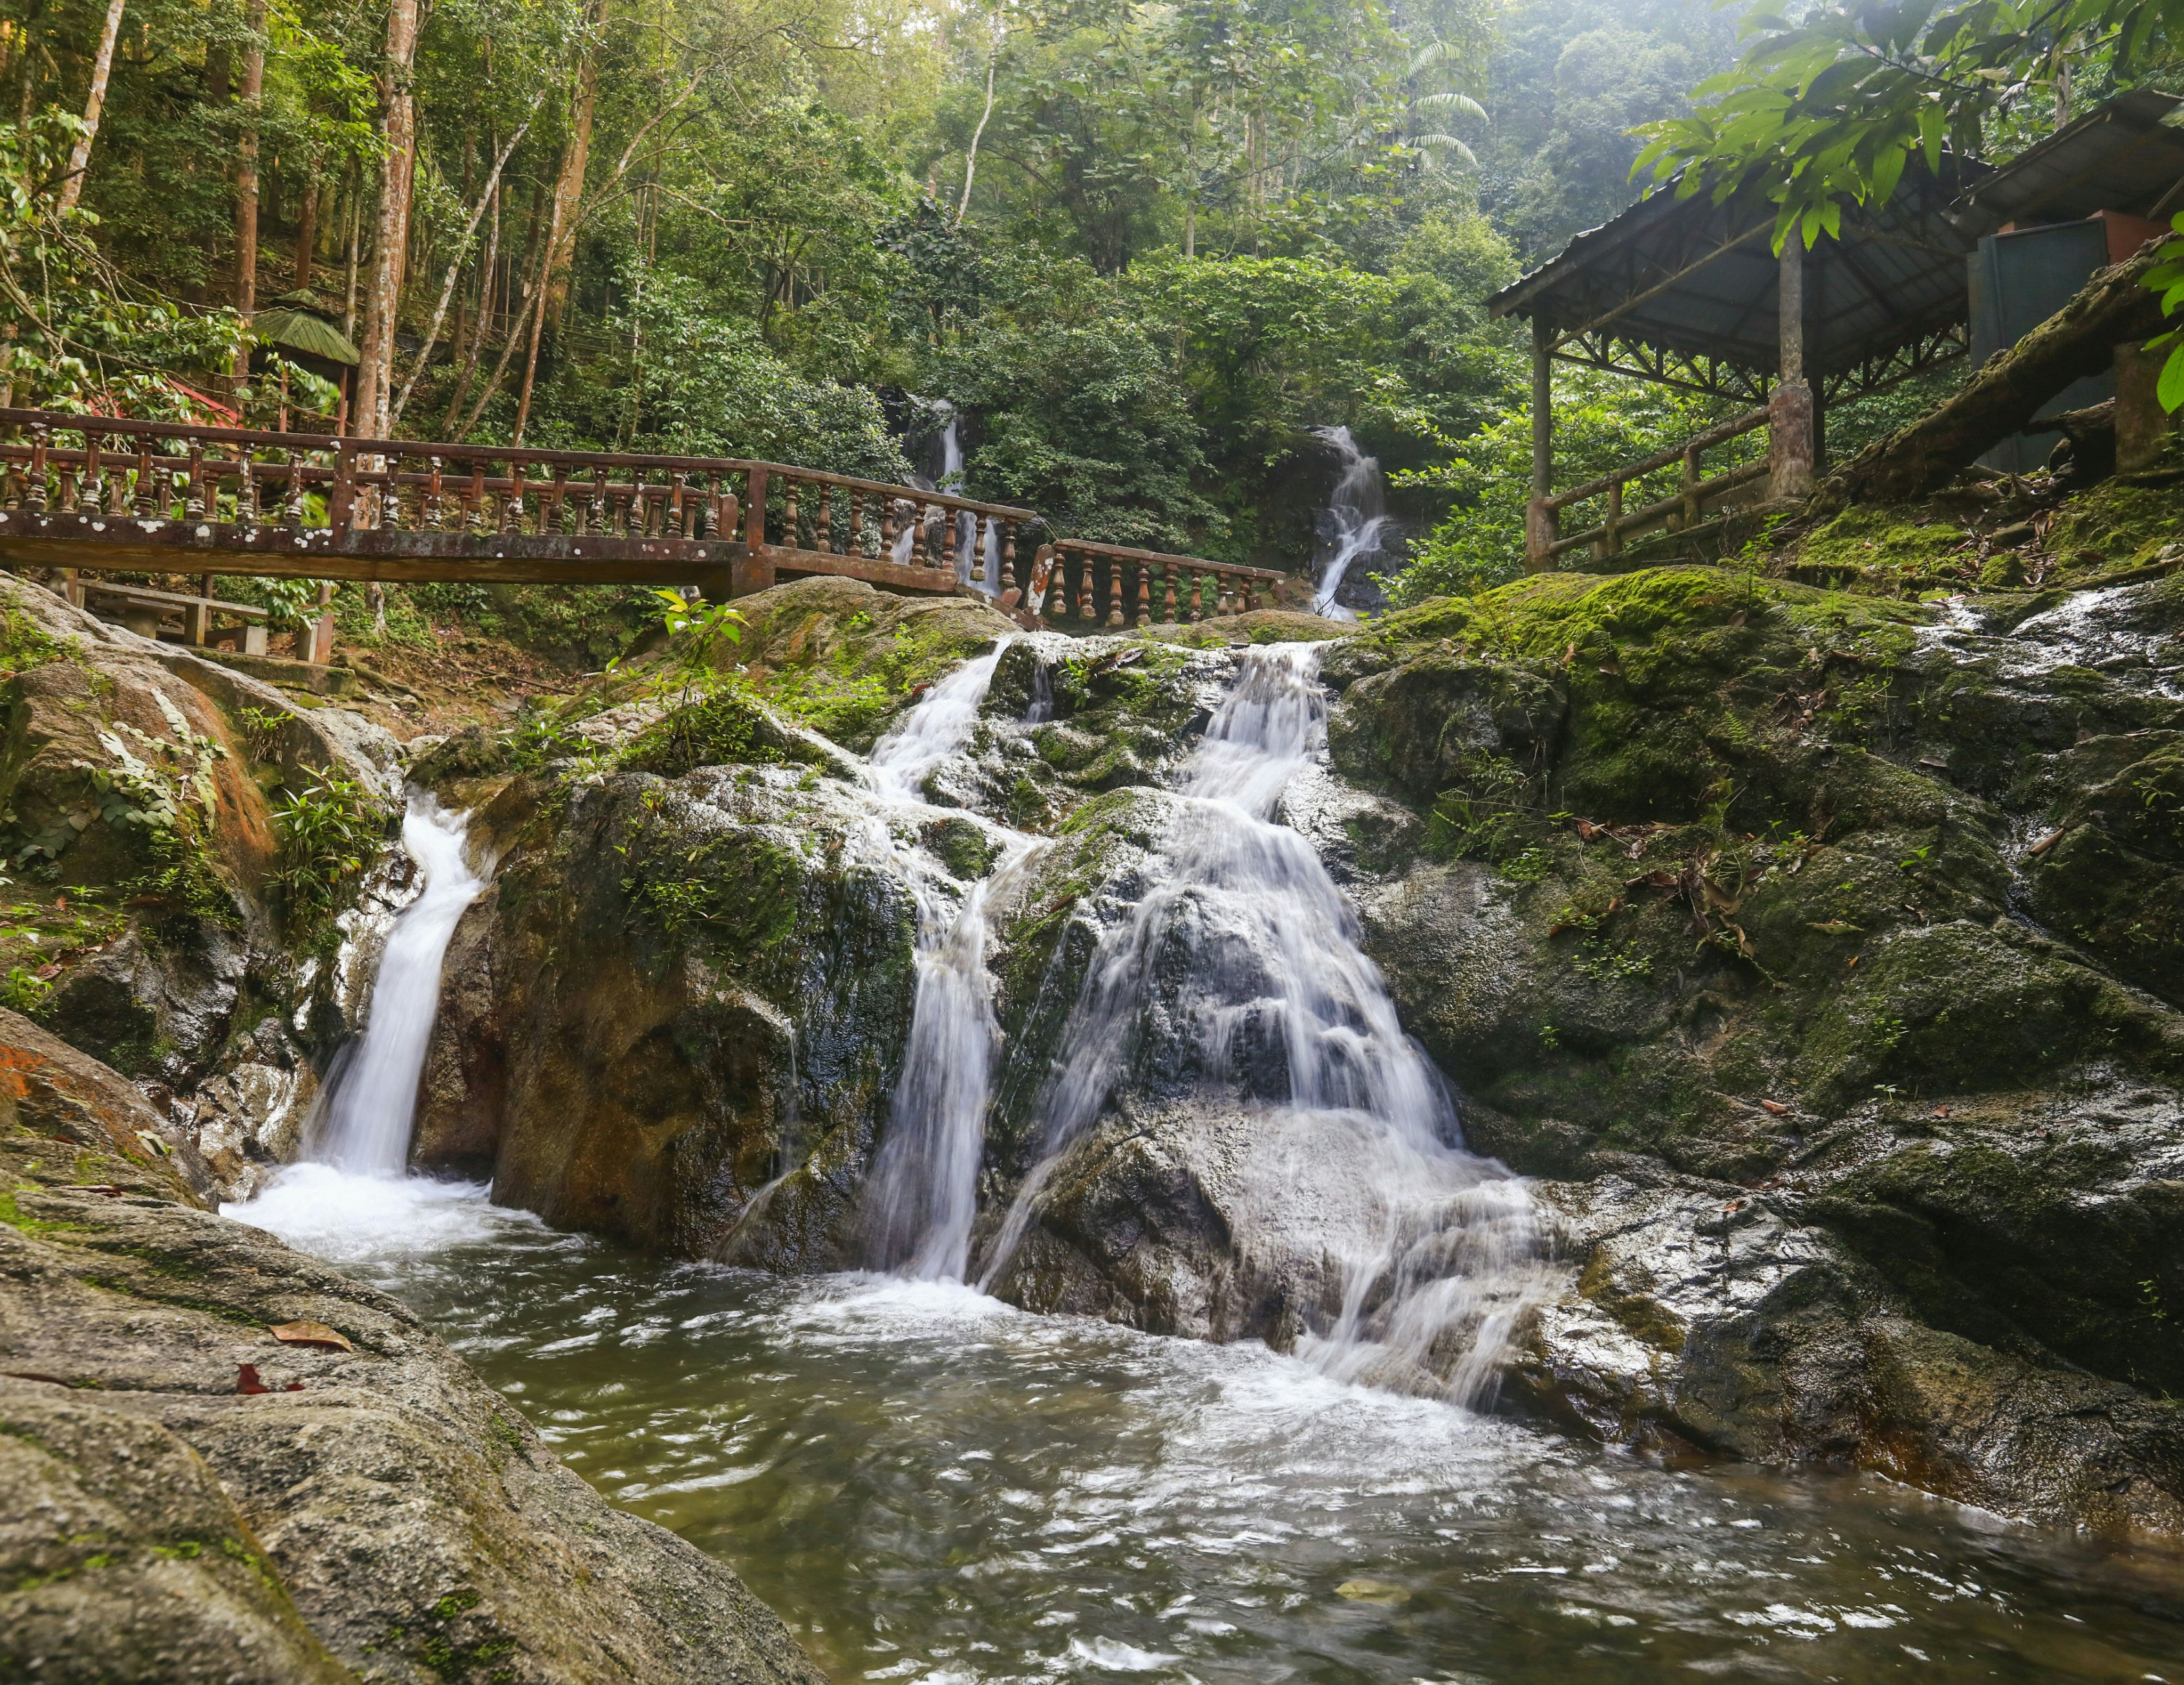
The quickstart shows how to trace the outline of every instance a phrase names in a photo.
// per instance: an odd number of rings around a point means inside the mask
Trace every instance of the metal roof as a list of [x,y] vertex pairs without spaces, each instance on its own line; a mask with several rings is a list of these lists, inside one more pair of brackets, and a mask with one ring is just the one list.
[[2068,220],[2107,209],[2142,216],[2167,215],[2184,208],[2184,100],[2146,89],[2123,93],[2036,145],[1969,190],[1959,220],[1975,234],[1986,234],[2011,222]]
[[[1556,357],[1699,390],[1758,398],[1778,369],[1777,261],[1770,245],[1777,208],[1756,187],[1719,204],[1706,192],[1680,199],[1671,181],[1602,226],[1577,236],[1559,256],[1488,300],[1492,314],[1545,320]],[[1947,215],[1967,181],[1985,179],[1990,166],[1946,154],[1938,175],[1915,159],[1886,205],[1846,209],[1839,238],[1826,236],[1806,254],[1806,368],[1829,400],[1875,388],[1962,353],[1967,309],[1966,257],[1975,243]]]

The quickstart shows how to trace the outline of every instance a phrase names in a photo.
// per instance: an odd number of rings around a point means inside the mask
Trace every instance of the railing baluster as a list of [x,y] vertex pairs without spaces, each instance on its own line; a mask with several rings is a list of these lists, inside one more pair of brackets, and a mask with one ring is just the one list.
[[75,507],[79,514],[95,516],[102,513],[101,502],[102,484],[100,477],[100,435],[86,430],[83,435],[85,442],[85,466]]
[[[114,466],[105,470],[106,492],[106,514],[110,520],[125,519],[130,513],[128,474],[126,467]],[[126,434],[118,437],[117,444],[125,448]]]
[[25,505],[33,515],[42,516],[48,511],[46,477],[49,439],[48,431],[43,423],[36,423],[31,429],[32,440],[27,479]]
[[[140,519],[150,519],[154,517],[153,497],[155,477],[150,438],[140,438],[132,501],[134,511]],[[163,516],[166,511],[162,506],[157,512]]]
[[792,549],[804,549],[800,516],[800,483],[796,478],[785,477],[783,481],[783,541],[784,545]]
[[285,505],[285,527],[292,530],[303,529],[305,510],[305,489],[301,453],[292,447],[285,451],[287,477]]
[[510,491],[505,495],[501,511],[500,530],[506,534],[521,534],[523,529],[526,483],[524,462],[519,458],[510,462]]

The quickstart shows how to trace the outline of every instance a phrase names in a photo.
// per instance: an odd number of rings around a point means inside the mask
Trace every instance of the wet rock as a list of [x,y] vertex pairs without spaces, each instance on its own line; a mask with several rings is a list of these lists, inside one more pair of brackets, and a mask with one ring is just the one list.
[[885,1105],[911,1016],[915,908],[889,847],[855,791],[805,767],[705,767],[674,780],[624,772],[570,792],[510,842],[493,887],[465,915],[443,970],[443,1008],[429,1053],[415,1159],[421,1168],[493,1175],[496,1199],[576,1226],[690,1256],[720,1252],[782,1267],[823,1268],[848,1258],[855,1190]]
[[[121,1079],[15,1017],[0,1011],[0,1163],[8,1179],[0,1290],[0,1456],[14,1505],[0,1539],[10,1571],[0,1594],[0,1672],[71,1681],[373,1678],[421,1685],[455,1676],[542,1681],[818,1682],[822,1678],[783,1627],[726,1569],[666,1531],[612,1509],[556,1461],[519,1412],[478,1381],[405,1308],[254,1230],[200,1209],[157,1141],[160,1120]],[[350,1341],[348,1351],[282,1344],[267,1327],[298,1319],[326,1322]],[[237,1392],[240,1365],[254,1368],[265,1392]]]
[[1928,1325],[1830,1230],[1797,1219],[1774,1197],[1645,1170],[1543,1186],[1583,1267],[1566,1294],[1540,1313],[1519,1374],[1537,1396],[1608,1437],[1685,1445],[1770,1462],[1817,1459],[1854,1464],[2002,1514],[2170,1537],[2184,1530],[2184,1409],[2047,1357],[2020,1356]]

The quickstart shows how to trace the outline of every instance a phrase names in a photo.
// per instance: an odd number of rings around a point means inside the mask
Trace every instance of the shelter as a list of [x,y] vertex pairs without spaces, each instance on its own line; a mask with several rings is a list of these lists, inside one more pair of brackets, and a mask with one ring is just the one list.
[[281,358],[336,385],[341,394],[335,432],[344,431],[351,389],[352,372],[360,363],[359,349],[333,324],[332,309],[309,291],[298,291],[282,295],[256,311],[251,318],[252,331],[263,342],[277,349]]
[[[1962,194],[1992,172],[1976,160],[1945,154],[1939,171],[1914,159],[1886,204],[1846,209],[1839,231],[1808,250],[1792,240],[1778,257],[1770,249],[1777,207],[1757,187],[1719,202],[1704,192],[1681,198],[1676,182],[1663,186],[1603,226],[1578,236],[1559,256],[1488,300],[1492,315],[1529,318],[1533,328],[1533,497],[1527,524],[1527,562],[1540,568],[1573,544],[1556,533],[1557,510],[1585,496],[1610,493],[1604,547],[1610,551],[1641,515],[1620,516],[1620,477],[1554,497],[1550,371],[1557,360],[1768,406],[1747,421],[1769,428],[1769,494],[1785,499],[1810,491],[1826,408],[1886,388],[1967,353],[1967,264],[1974,243],[1949,215]],[[1696,479],[1696,453],[1686,451],[1684,498],[1641,514],[1693,524],[1709,494],[1725,494],[1734,485]]]
[[[2184,207],[2184,99],[2141,89],[2122,94],[2069,125],[1971,187],[1958,210],[1958,221],[1978,243],[1971,265],[1969,306],[1971,354],[1977,365],[2067,304],[2098,269],[2127,259],[2148,240],[2166,232],[2166,218]],[[2050,398],[2031,426],[1980,459],[1989,468],[2022,472],[2044,463],[2060,432],[2037,426],[2037,420],[2114,399],[2119,464],[2127,469],[2158,453],[2170,427],[2154,396],[2159,360],[2135,343],[2116,347],[2112,369],[2081,378]]]

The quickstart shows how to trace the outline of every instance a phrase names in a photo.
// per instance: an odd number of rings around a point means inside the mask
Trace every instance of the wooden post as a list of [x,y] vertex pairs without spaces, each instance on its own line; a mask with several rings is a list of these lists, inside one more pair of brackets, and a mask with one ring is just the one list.
[[307,658],[311,663],[323,666],[330,663],[333,650],[335,620],[332,608],[334,589],[333,583],[321,581],[319,587],[318,600],[320,615],[312,630]]
[[1621,548],[1621,526],[1624,496],[1624,483],[1618,480],[1612,483],[1607,490],[1603,535],[1595,544],[1596,559],[1604,561],[1615,555]]
[[1541,571],[1553,566],[1552,547],[1557,535],[1557,513],[1546,503],[1552,493],[1552,326],[1543,315],[1532,318],[1531,433],[1532,437],[1531,494],[1525,512],[1525,560],[1528,571]]
[[1780,379],[1769,399],[1769,498],[1779,501],[1808,497],[1814,489],[1814,407],[1812,390],[1806,378],[1804,318],[1804,249],[1800,234],[1794,230],[1781,253],[1778,294]]
[[1688,445],[1682,453],[1680,494],[1681,500],[1680,527],[1686,530],[1698,524],[1701,518],[1700,500],[1697,491],[1701,481],[1699,449]]
[[183,617],[184,641],[191,646],[203,646],[208,643],[211,628],[211,611],[209,600],[214,596],[214,575],[204,574],[198,578],[198,602],[186,608]]
[[765,467],[755,467],[749,471],[746,512],[745,544],[755,558],[766,549],[765,521],[768,476]]

